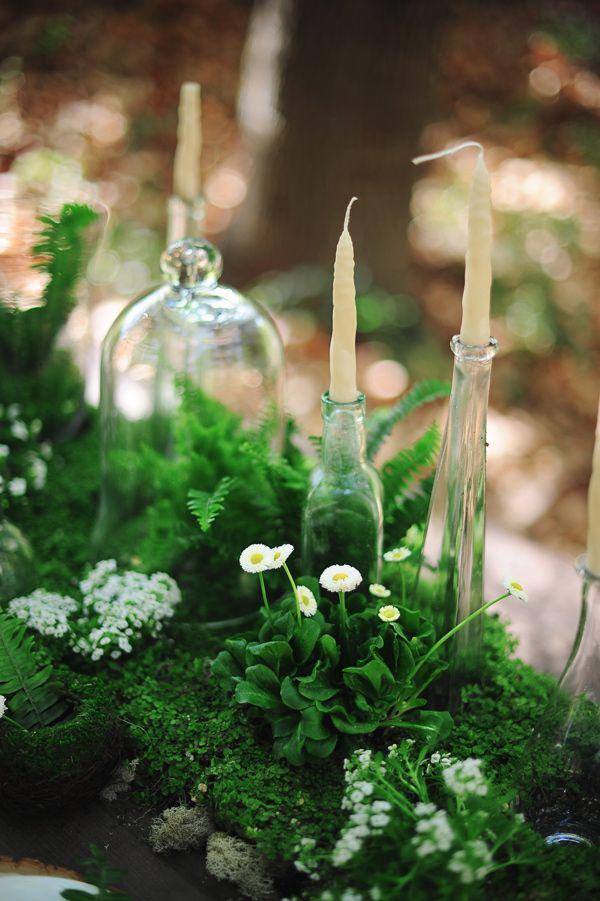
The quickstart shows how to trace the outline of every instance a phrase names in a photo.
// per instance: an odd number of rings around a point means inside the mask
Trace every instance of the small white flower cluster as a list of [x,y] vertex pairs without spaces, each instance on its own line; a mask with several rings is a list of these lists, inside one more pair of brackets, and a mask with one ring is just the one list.
[[[372,761],[372,750],[357,750],[351,759],[344,761],[346,788],[341,808],[350,812],[348,823],[337,841],[332,853],[332,864],[337,867],[342,867],[358,853],[367,838],[378,835],[390,823],[391,802],[374,797],[375,784],[367,778]],[[385,771],[385,763],[379,763],[379,769],[382,775]]]
[[74,643],[73,650],[96,661],[107,655],[114,659],[132,650],[131,637],[144,628],[154,638],[162,628],[164,620],[172,617],[175,608],[181,599],[181,593],[175,581],[165,573],[155,573],[150,576],[134,571],[118,573],[116,560],[106,560],[98,563],[79,587],[83,595],[83,611],[85,615],[78,620],[78,626],[85,628],[92,617],[98,624]]
[[106,560],[98,563],[79,585],[84,601],[39,589],[28,596],[15,598],[9,603],[8,610],[42,635],[56,637],[66,636],[73,651],[97,661],[108,654],[113,660],[132,650],[132,639],[143,629],[154,638],[162,628],[164,620],[170,618],[181,599],[181,593],[175,581],[165,573],[154,573],[151,577],[133,570],[118,574],[116,560]]
[[38,491],[45,487],[47,475],[47,461],[52,455],[51,445],[47,442],[38,443],[37,439],[43,424],[38,418],[26,423],[21,417],[21,407],[17,404],[12,404],[5,408],[0,405],[0,420],[7,420],[2,424],[3,431],[8,433],[8,443],[0,443],[0,469],[4,469],[4,474],[0,473],[0,495],[6,493],[15,498],[24,496],[29,488]]
[[439,766],[443,768],[449,767],[454,762],[454,758],[447,754],[438,752],[431,753],[431,755],[425,771],[427,774],[431,772],[433,768]]
[[463,760],[458,760],[443,769],[443,778],[447,787],[458,796],[469,795],[485,796],[488,792],[488,785],[481,769],[481,761],[475,758],[467,758]]
[[464,847],[454,853],[448,865],[450,871],[458,874],[462,883],[469,884],[484,879],[489,873],[493,860],[492,852],[484,841],[479,838],[465,843]]
[[421,803],[415,805],[414,811],[418,819],[416,826],[416,834],[412,841],[417,857],[425,857],[434,853],[447,851],[451,848],[454,838],[454,832],[448,818],[446,811],[438,808],[434,803]]
[[6,701],[6,697],[2,695],[0,695],[0,718],[2,718],[5,714],[7,707]]
[[77,611],[80,605],[73,598],[41,589],[38,589],[28,596],[15,598],[8,604],[8,612],[22,620],[30,627],[44,636],[61,637],[70,631],[69,616]]

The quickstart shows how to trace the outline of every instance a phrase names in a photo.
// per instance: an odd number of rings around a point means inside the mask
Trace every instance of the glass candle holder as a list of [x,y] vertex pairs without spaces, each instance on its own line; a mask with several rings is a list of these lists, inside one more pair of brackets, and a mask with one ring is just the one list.
[[581,612],[573,647],[555,693],[543,714],[527,750],[523,770],[528,769],[534,787],[530,815],[533,824],[550,845],[600,844],[600,576],[588,571],[585,554],[576,561],[576,569],[582,580]]
[[360,394],[355,402],[337,403],[324,393],[321,403],[323,426],[320,463],[313,472],[311,487],[304,507],[302,529],[302,558],[305,572],[318,576],[324,568],[335,563],[355,566],[366,580],[377,581],[380,571],[383,533],[382,488],[378,473],[366,456],[366,408],[364,395]]
[[[449,412],[433,487],[417,582],[417,594],[421,603],[433,620],[438,635],[443,634],[481,606],[483,602],[485,523],[486,430],[489,389],[492,361],[498,349],[497,341],[492,338],[487,346],[464,345],[458,336],[453,336],[450,346],[455,357]],[[478,669],[482,648],[484,617],[478,617],[447,643],[452,673],[468,673]]]
[[31,588],[33,580],[34,554],[28,541],[20,530],[3,516],[0,516],[0,603],[5,603],[15,597],[26,593]]
[[161,259],[164,284],[133,301],[116,319],[105,338],[102,351],[100,404],[101,422],[101,488],[100,509],[93,540],[99,553],[117,524],[140,512],[140,500],[147,482],[140,451],[149,447],[167,459],[174,455],[174,426],[186,384],[239,415],[244,425],[250,428],[258,426],[268,416],[281,418],[284,347],[270,314],[261,305],[218,282],[223,267],[220,251],[206,240],[187,238],[169,245]]

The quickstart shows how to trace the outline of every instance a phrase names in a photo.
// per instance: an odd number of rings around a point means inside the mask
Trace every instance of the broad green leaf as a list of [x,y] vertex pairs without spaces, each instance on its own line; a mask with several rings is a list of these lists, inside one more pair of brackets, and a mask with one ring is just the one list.
[[274,745],[274,751],[276,756],[285,758],[290,763],[295,766],[300,766],[303,762],[303,747],[305,739],[299,727],[287,738],[280,738],[275,740]]
[[321,616],[320,621],[316,616],[312,618],[303,617],[299,626],[297,624],[291,640],[291,643],[296,664],[301,665],[309,659],[321,634],[323,621]]
[[325,740],[320,740],[306,739],[305,744],[305,750],[311,756],[320,759],[324,759],[330,756],[334,751],[338,741],[338,735],[334,732],[332,732]]
[[265,710],[276,709],[279,705],[279,699],[253,683],[248,681],[239,681],[236,686],[234,695],[239,704],[247,704],[258,707]]
[[290,646],[287,642],[280,640],[274,640],[266,642],[248,645],[248,654],[249,658],[264,664],[272,670],[278,676],[288,673],[294,668],[292,650]]
[[251,682],[264,691],[272,695],[277,701],[279,698],[279,691],[280,687],[278,678],[270,669],[262,664],[257,664],[247,668],[245,674],[246,681]]
[[290,677],[286,675],[281,684],[280,695],[281,699],[286,706],[296,710],[302,710],[310,706],[310,701],[302,696],[294,685]]
[[310,707],[302,711],[301,716],[301,725],[304,736],[314,740],[323,740],[329,737],[331,730],[327,728],[325,716],[314,707]]

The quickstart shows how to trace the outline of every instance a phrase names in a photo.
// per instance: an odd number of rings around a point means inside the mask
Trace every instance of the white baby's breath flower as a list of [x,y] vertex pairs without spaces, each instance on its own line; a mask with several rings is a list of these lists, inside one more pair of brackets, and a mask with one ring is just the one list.
[[27,427],[25,423],[21,420],[15,420],[11,425],[10,429],[12,436],[20,440],[25,441],[29,438],[29,432]]
[[286,544],[272,548],[272,553],[271,568],[274,569],[282,567],[292,553],[294,549],[293,545],[289,544]]
[[517,581],[505,579],[502,586],[513,596],[525,603],[527,603],[529,598],[528,594],[522,585]]
[[1,695],[0,696],[0,717],[1,719],[4,715],[7,709],[6,700],[5,696]]
[[6,444],[0,444],[0,459],[6,458],[9,454],[10,453],[10,449],[8,445]]
[[244,549],[239,558],[240,565],[243,570],[249,573],[258,573],[266,571],[272,567],[273,557],[273,551],[266,544],[252,544]]
[[385,605],[378,611],[378,615],[381,620],[385,622],[394,622],[400,618],[400,611],[396,606],[392,605]]
[[6,413],[9,419],[14,420],[20,415],[21,411],[21,407],[18,403],[14,403],[9,405],[6,409]]
[[317,611],[317,603],[313,592],[305,586],[301,585],[297,587],[297,594],[301,612],[306,616],[309,617],[313,616]]
[[322,587],[332,592],[340,592],[347,593],[356,589],[362,581],[362,575],[357,569],[347,564],[340,565],[335,564],[328,567],[322,572],[319,580]]
[[374,596],[380,598],[386,598],[391,595],[391,591],[383,585],[378,583],[374,583],[369,586],[369,592]]
[[23,496],[26,492],[27,488],[27,483],[25,479],[21,477],[15,477],[9,481],[7,486],[9,491],[12,496],[17,497]]
[[383,556],[385,561],[390,562],[402,562],[412,555],[410,549],[403,547],[397,547],[385,552]]

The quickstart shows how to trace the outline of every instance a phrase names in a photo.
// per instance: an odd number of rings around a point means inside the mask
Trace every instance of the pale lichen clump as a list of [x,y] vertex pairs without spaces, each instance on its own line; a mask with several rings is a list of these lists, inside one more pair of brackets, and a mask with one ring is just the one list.
[[256,901],[271,901],[275,896],[273,881],[266,860],[255,847],[239,838],[220,832],[215,832],[209,838],[207,845],[206,863],[207,871],[217,879],[233,882],[244,896]]
[[183,806],[167,808],[151,825],[148,840],[154,853],[167,853],[173,851],[182,851],[200,848],[213,829],[210,817],[206,809],[202,807],[187,808]]

